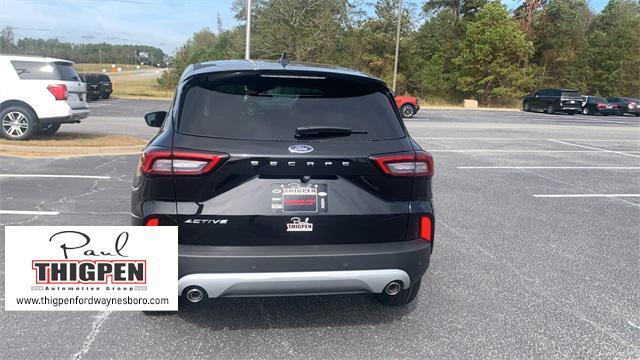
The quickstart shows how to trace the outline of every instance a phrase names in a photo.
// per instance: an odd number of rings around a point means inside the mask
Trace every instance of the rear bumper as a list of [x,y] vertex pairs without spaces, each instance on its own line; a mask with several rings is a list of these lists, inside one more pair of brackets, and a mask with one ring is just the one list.
[[432,243],[421,240],[394,242],[361,244],[239,246],[179,245],[179,262],[180,294],[186,286],[197,285],[203,287],[210,297],[227,296],[239,296],[343,293],[381,292],[383,287],[391,281],[398,280],[406,287],[420,280],[429,266]]
[[88,117],[90,113],[90,109],[88,108],[70,109],[68,115],[56,117],[41,118],[39,119],[41,124],[47,124],[54,123],[52,124],[72,123],[76,123],[81,122],[79,121]]

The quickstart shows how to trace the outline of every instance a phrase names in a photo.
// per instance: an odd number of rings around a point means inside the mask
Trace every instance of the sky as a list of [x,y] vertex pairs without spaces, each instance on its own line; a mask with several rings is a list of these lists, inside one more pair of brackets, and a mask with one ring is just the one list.
[[[64,42],[87,43],[104,42],[118,44],[135,44],[157,46],[170,55],[198,30],[207,27],[215,31],[217,27],[216,19],[219,13],[224,28],[230,28],[237,24],[231,9],[232,0],[0,0],[0,28],[11,25],[17,38],[27,37],[42,38],[56,38]],[[596,12],[601,10],[609,0],[589,0],[590,5]],[[510,9],[523,2],[521,0],[502,0]],[[421,4],[423,0],[413,0]]]

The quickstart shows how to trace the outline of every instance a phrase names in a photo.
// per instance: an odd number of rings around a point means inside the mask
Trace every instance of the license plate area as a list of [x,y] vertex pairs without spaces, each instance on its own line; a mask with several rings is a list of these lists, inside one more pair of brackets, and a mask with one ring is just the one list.
[[296,183],[280,183],[271,185],[271,208],[273,212],[282,213],[315,213],[328,211],[328,188],[326,184]]

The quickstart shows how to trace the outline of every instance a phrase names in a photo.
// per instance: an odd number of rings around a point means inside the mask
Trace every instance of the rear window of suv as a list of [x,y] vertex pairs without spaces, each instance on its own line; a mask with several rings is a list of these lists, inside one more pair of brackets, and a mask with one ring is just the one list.
[[576,91],[562,91],[561,96],[563,97],[576,98],[580,98],[581,96],[580,92]]
[[71,63],[63,62],[47,62],[25,61],[10,61],[21,80],[51,80],[74,81],[80,81],[77,73]]
[[392,139],[405,137],[404,131],[383,85],[370,80],[350,79],[326,76],[286,74],[262,74],[253,72],[246,74],[233,74],[223,73],[197,76],[186,85],[182,97],[178,131],[185,134],[213,137],[254,140],[295,140],[296,128],[309,126],[344,127],[367,133],[336,137],[308,138],[304,140],[323,140],[358,141]]

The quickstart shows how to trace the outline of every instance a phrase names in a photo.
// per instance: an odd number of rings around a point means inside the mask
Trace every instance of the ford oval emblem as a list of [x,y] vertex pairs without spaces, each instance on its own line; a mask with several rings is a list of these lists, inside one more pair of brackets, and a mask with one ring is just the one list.
[[288,150],[292,153],[296,153],[300,154],[309,153],[313,151],[315,149],[311,146],[307,145],[298,144],[296,145],[292,145],[288,147]]

